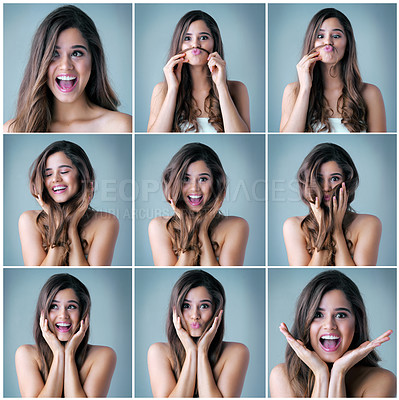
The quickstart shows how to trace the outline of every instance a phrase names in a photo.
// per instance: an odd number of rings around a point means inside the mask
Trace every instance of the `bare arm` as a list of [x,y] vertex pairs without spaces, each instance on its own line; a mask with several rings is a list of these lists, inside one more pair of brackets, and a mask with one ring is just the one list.
[[386,116],[384,103],[382,95],[380,91],[376,86],[369,84],[364,84],[363,94],[367,107],[367,111],[368,115],[367,118],[368,132],[386,132]]

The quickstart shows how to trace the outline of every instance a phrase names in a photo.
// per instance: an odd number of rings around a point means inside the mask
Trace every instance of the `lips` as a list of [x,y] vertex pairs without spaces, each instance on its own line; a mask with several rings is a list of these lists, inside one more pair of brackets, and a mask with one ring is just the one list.
[[190,324],[191,328],[194,329],[198,329],[202,326],[197,322]]
[[55,326],[57,330],[58,331],[62,333],[68,332],[72,327],[72,324],[70,323],[62,322],[58,322],[60,323],[56,323]]
[[328,52],[332,52],[333,51],[333,47],[330,45],[328,45],[324,47],[324,51]]
[[68,186],[62,185],[58,185],[53,187],[52,188],[53,193],[58,194],[64,193],[66,191],[67,187]]
[[194,55],[198,55],[202,52],[201,51],[199,48],[195,48],[192,50],[192,54]]
[[328,202],[330,200],[330,196],[329,195],[325,195],[324,197],[324,201]]
[[69,93],[69,92],[73,91],[77,84],[78,80],[79,79],[75,76],[69,75],[60,75],[56,77],[56,85],[59,90],[64,93]]
[[203,195],[190,194],[189,196],[188,194],[188,200],[191,206],[197,206],[201,204],[203,200]]
[[342,339],[338,336],[331,334],[325,334],[320,337],[319,342],[322,349],[327,352],[332,352],[336,351],[339,347],[342,341]]

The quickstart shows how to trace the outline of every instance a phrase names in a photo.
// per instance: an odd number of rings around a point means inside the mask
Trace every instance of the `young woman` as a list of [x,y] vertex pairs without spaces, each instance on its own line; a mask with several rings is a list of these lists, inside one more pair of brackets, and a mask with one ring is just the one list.
[[213,276],[202,270],[191,270],[184,273],[173,287],[168,310],[167,328],[168,343],[156,343],[150,346],[148,353],[148,365],[153,397],[240,397],[249,361],[249,353],[247,347],[241,343],[223,342],[224,326],[223,312],[225,303],[225,293],[222,285]]
[[189,12],[183,16],[176,26],[173,36],[169,54],[169,60],[164,68],[165,81],[156,85],[152,95],[150,116],[148,126],[148,132],[250,132],[249,100],[247,90],[244,84],[240,82],[227,80],[226,68],[220,31],[214,19],[205,12],[196,10]]
[[323,272],[310,281],[301,294],[298,301],[294,324],[290,333],[283,322],[280,326],[280,331],[287,338],[286,363],[277,365],[272,371],[270,377],[270,392],[273,397],[396,397],[396,377],[389,371],[378,367],[379,359],[374,349],[388,340],[393,330],[389,330],[374,340],[369,342],[366,310],[359,290],[353,281],[337,270]]
[[298,81],[290,84],[285,88],[282,105],[282,113],[280,127],[280,132],[386,132],[385,110],[382,95],[376,86],[362,82],[357,61],[356,46],[352,27],[347,17],[338,10],[331,8],[326,8],[314,15],[307,29],[303,47],[302,58],[297,65]]
[[175,154],[163,173],[162,186],[165,197],[170,204],[174,212],[173,217],[157,217],[150,222],[149,229],[149,235],[153,257],[155,265],[178,265],[182,266],[205,265],[243,265],[249,230],[247,222],[241,218],[233,216],[223,216],[219,211],[221,207],[226,193],[227,179],[219,158],[212,149],[202,143],[189,143],[184,146]]
[[359,182],[358,172],[349,154],[338,145],[330,143],[323,143],[316,146],[305,158],[297,174],[301,199],[309,208],[309,214],[305,216],[291,217],[285,221],[283,230],[289,265],[317,265],[321,266],[332,265],[340,266],[363,265],[376,265],[382,228],[380,220],[374,216],[366,214],[357,214],[350,206],[355,196],[355,191]]
[[132,116],[117,112],[118,100],[109,83],[106,70],[104,53],[99,35],[93,21],[85,13],[75,6],[70,5],[57,8],[44,19],[34,36],[31,52],[19,93],[16,117],[4,124],[4,132],[132,132]]
[[39,295],[34,323],[34,333],[36,345],[24,345],[19,347],[16,352],[15,359],[21,397],[106,397],[116,364],[116,354],[110,347],[89,345],[89,319],[91,303],[89,292],[83,283],[76,278],[68,274],[57,274],[50,277],[43,287]]
[[68,141],[59,141],[51,144],[42,152],[32,165],[30,171],[30,189],[31,193],[39,203],[41,210],[32,210],[24,212],[19,218],[19,230],[23,256],[25,265],[57,266],[62,265],[76,266],[93,265],[111,265],[115,245],[119,229],[119,224],[117,219],[114,215],[103,212],[97,212],[90,207],[90,202],[93,197],[95,180],[93,168],[85,152],[80,146]]

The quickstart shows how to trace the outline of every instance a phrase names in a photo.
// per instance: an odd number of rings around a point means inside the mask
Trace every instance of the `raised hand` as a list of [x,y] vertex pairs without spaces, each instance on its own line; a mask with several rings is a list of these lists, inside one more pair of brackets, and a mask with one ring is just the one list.
[[48,204],[44,202],[44,201],[40,194],[37,194],[34,196],[39,205],[44,212],[48,215],[49,215],[50,208]]
[[81,320],[79,329],[68,341],[65,346],[65,350],[66,352],[71,354],[74,356],[78,348],[84,337],[89,326],[89,316],[87,315],[84,320]]
[[41,329],[42,335],[45,340],[53,353],[54,354],[58,352],[63,352],[64,348],[62,344],[58,339],[54,333],[49,329],[48,324],[48,319],[44,319],[44,311],[42,311],[40,317],[39,324]]
[[303,343],[303,342],[294,338],[289,331],[285,323],[281,323],[279,327],[280,331],[285,337],[287,340],[287,342],[297,355],[312,371],[316,375],[324,374],[328,373],[328,367],[326,363],[313,351],[309,350]]
[[348,351],[340,358],[333,363],[332,373],[338,372],[342,372],[347,373],[349,370],[351,368],[364,358],[373,350],[377,347],[386,342],[390,340],[390,335],[394,332],[391,330],[389,330],[384,333],[375,339],[371,341],[367,341],[361,344],[358,348]]
[[181,317],[177,315],[177,312],[175,308],[173,310],[173,323],[177,334],[186,352],[191,351],[197,351],[197,347],[195,343],[188,332],[182,327],[181,322]]
[[208,61],[208,67],[211,73],[212,78],[217,87],[219,87],[219,86],[227,83],[226,74],[226,63],[217,52],[210,53],[207,59]]
[[313,75],[313,70],[315,65],[317,61],[321,60],[322,58],[319,51],[314,51],[309,54],[305,55],[299,62],[296,67],[297,69],[299,83],[301,88],[306,89],[310,89],[312,85]]
[[173,89],[177,90],[180,84],[181,80],[181,73],[183,64],[189,61],[185,58],[186,54],[183,52],[171,57],[163,69],[164,74],[167,82],[168,89]]
[[198,343],[198,351],[202,351],[206,354],[208,354],[208,351],[211,344],[213,340],[220,325],[221,319],[222,321],[223,310],[221,310],[217,316],[215,318],[211,327]]
[[345,216],[346,210],[347,210],[348,196],[345,184],[343,181],[342,186],[339,190],[339,201],[338,201],[335,195],[333,198],[333,206],[334,226],[335,230],[342,230],[342,226],[343,220]]
[[203,232],[204,233],[208,234],[208,230],[211,223],[218,213],[223,203],[224,199],[224,197],[218,199],[212,209],[208,212],[206,214],[200,228]]

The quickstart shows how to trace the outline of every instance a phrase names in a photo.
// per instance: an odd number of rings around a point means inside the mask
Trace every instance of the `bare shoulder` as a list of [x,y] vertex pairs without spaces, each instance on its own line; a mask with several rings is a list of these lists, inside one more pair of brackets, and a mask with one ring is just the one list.
[[367,99],[371,99],[375,97],[376,96],[381,96],[382,98],[381,92],[377,86],[372,84],[367,83],[363,83],[362,92],[362,94],[366,101],[367,103]]
[[92,226],[97,229],[110,229],[115,230],[115,229],[119,230],[119,222],[117,217],[111,213],[103,212],[96,211],[93,216],[90,220],[89,222],[89,226]]
[[396,376],[391,371],[378,367],[373,367],[359,366],[351,369],[348,376],[351,393],[354,397],[396,397]]
[[220,222],[217,227],[217,229],[226,229],[231,230],[229,229],[240,230],[245,230],[249,231],[249,226],[247,221],[243,218],[235,216],[225,216]]
[[16,351],[15,356],[16,360],[22,359],[27,360],[35,361],[38,360],[38,353],[37,349],[35,345],[26,344],[18,347]]
[[283,93],[284,98],[290,99],[291,98],[295,98],[297,97],[298,89],[298,82],[292,82],[288,84],[287,84],[284,90],[284,95]]
[[233,97],[235,96],[239,96],[245,94],[247,94],[247,89],[244,83],[243,83],[239,81],[234,81],[228,80],[227,84],[230,92]]
[[300,216],[294,216],[286,219],[283,225],[283,230],[284,234],[287,233],[298,233],[300,232],[302,234],[301,224],[303,220],[306,217]]
[[12,132],[11,127],[11,126],[15,120],[16,119],[12,119],[10,120],[9,120],[3,124],[3,132]]
[[351,229],[352,227],[358,230],[368,229],[377,230],[381,230],[382,228],[382,224],[379,218],[373,215],[367,214],[357,214],[351,225]]
[[104,131],[117,132],[132,132],[132,116],[128,114],[116,111],[105,110],[103,119],[104,123]]
[[39,210],[27,210],[20,215],[19,220],[19,225],[20,229],[22,227],[32,226],[32,224],[36,225],[36,220],[41,211]]
[[282,363],[275,366],[272,370],[270,374],[269,384],[270,392],[271,397],[295,397],[294,393],[291,387],[290,380],[289,380],[287,368],[285,363]]
[[249,360],[250,355],[249,350],[244,344],[236,342],[223,342],[222,353],[223,356],[227,356],[229,359],[230,357],[241,360],[243,363],[244,361],[248,362]]
[[159,97],[162,99],[164,99],[167,93],[167,83],[163,81],[164,82],[158,82],[160,83],[156,84],[153,90],[152,96],[154,99]]
[[161,216],[152,219],[149,224],[149,234],[155,234],[153,235],[163,234],[167,233],[167,226],[166,228],[167,223],[171,217],[167,217]]
[[171,365],[171,363],[170,348],[168,343],[160,342],[156,342],[151,345],[148,350],[147,356],[148,360],[148,363],[152,365],[156,365],[167,363]]
[[112,348],[105,346],[93,345],[89,345],[87,356],[87,359],[90,363],[90,361],[94,362],[98,361],[104,363],[111,363],[116,364],[116,361],[117,357],[115,352]]

